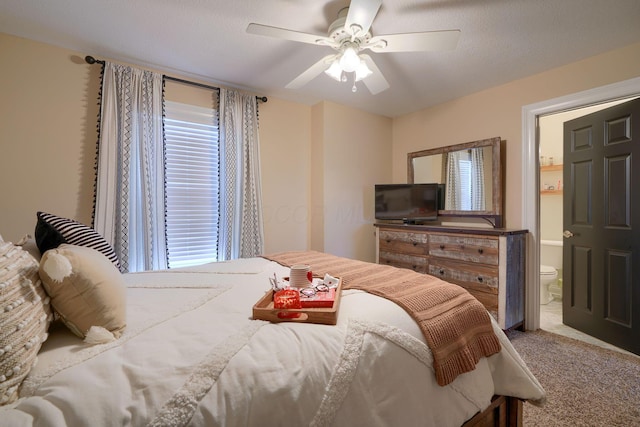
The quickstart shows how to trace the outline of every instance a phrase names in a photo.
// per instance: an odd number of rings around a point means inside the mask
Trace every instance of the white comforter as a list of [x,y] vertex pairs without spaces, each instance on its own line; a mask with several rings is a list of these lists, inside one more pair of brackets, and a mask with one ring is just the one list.
[[85,344],[61,326],[53,329],[39,356],[39,362],[22,387],[20,401],[0,409],[0,426],[138,426],[153,425],[176,426],[303,426],[312,425],[375,426],[458,426],[488,405],[493,394],[504,394],[534,401],[544,400],[544,391],[497,326],[493,324],[504,348],[500,353],[479,362],[477,368],[444,387],[437,386],[432,367],[432,356],[417,325],[401,308],[384,299],[359,291],[343,291],[337,326],[290,323],[273,324],[252,319],[252,306],[269,287],[268,277],[287,275],[287,268],[258,257],[179,270],[128,274],[128,328],[117,342],[93,346]]

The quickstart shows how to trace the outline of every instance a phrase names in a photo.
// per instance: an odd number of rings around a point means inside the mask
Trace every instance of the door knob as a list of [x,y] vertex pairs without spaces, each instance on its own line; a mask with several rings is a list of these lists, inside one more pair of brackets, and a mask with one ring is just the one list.
[[563,236],[566,238],[569,238],[574,236],[574,234],[568,230],[566,230],[563,232]]

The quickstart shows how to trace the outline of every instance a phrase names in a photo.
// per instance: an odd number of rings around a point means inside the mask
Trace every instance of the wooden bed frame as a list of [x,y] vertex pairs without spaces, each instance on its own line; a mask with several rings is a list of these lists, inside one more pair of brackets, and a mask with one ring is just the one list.
[[463,427],[523,427],[523,401],[517,398],[508,396],[495,395],[489,407],[482,412],[480,412],[463,424]]

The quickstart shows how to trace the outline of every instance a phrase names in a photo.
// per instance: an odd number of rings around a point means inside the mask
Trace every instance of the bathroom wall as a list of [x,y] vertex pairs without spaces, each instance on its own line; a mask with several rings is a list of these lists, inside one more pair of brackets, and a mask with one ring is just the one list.
[[[549,241],[562,242],[563,222],[563,197],[564,190],[563,171],[545,171],[543,166],[540,173],[540,228],[541,250],[541,264],[558,267],[562,266],[561,254]],[[552,156],[554,165],[563,164],[563,122],[604,109],[629,100],[625,99],[594,106],[541,117],[539,122],[540,130],[540,138],[539,153],[541,166],[548,165]],[[558,189],[559,181],[562,192],[552,191]],[[545,191],[549,186],[553,186],[553,190]],[[561,259],[555,259],[558,255]]]

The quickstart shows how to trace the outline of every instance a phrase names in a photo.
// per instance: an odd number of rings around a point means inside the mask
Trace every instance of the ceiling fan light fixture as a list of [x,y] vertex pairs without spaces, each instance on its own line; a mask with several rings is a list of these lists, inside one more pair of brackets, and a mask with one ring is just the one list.
[[[460,30],[448,30],[390,34],[373,36],[371,26],[379,11],[383,0],[350,0],[348,5],[340,10],[337,17],[329,26],[327,35],[323,36],[255,23],[250,23],[247,27],[247,33],[265,36],[313,45],[330,47],[336,52],[319,60],[285,86],[289,89],[299,89],[324,72],[338,82],[355,82],[363,80],[370,93],[375,95],[389,88],[389,84],[373,60],[365,51],[369,50],[376,53],[411,52],[422,52],[455,49],[460,35]],[[354,83],[352,90],[357,90]]]
[[355,71],[355,81],[359,81],[371,75],[373,73],[372,72],[367,65],[365,61],[361,59],[359,64]]
[[356,51],[354,47],[348,46],[344,51],[339,61],[339,63],[343,71],[348,72],[353,72],[357,69],[360,64],[361,60]]
[[330,66],[325,72],[327,75],[339,82],[341,81],[342,73],[342,69],[338,60],[337,59],[332,62]]

